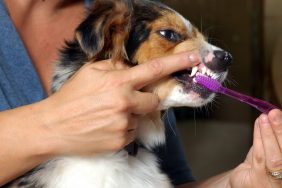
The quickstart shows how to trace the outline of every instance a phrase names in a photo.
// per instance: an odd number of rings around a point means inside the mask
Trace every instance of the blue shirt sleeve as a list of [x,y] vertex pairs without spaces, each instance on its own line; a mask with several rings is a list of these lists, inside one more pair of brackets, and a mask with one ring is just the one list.
[[164,116],[164,120],[166,131],[166,143],[164,146],[158,147],[155,151],[159,158],[161,165],[161,169],[167,174],[174,185],[180,185],[188,182],[192,182],[195,181],[194,176],[193,178],[191,170],[188,166],[187,163],[181,142],[179,136],[178,131],[176,125],[176,121],[174,113],[172,109],[169,109]]

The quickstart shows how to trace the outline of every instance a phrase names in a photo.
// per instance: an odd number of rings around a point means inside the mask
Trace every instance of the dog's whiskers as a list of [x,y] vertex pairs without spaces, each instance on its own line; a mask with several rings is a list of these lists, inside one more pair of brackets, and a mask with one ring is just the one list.
[[194,110],[194,136],[197,136],[197,130],[196,117],[196,112],[194,108],[193,112]]
[[173,128],[173,127],[168,114],[170,109],[167,109],[164,113],[162,117],[162,119],[163,121],[166,117],[169,127],[172,131],[175,136],[177,135],[174,129]]

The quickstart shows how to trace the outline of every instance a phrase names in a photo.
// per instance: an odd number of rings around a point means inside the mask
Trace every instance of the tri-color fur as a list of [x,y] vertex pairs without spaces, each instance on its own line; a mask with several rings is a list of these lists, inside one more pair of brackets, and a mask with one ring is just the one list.
[[89,9],[86,19],[77,27],[75,39],[67,42],[65,47],[60,51],[60,58],[57,63],[53,79],[52,91],[56,92],[62,85],[67,80],[81,67],[86,63],[111,58],[115,61],[120,60],[132,66],[145,63],[152,59],[186,51],[196,51],[202,56],[202,63],[191,70],[185,70],[162,79],[148,86],[144,90],[156,93],[160,99],[159,111],[152,113],[140,118],[136,139],[145,147],[138,150],[137,156],[131,156],[124,150],[114,153],[91,157],[78,156],[55,158],[43,164],[5,187],[30,188],[118,188],[169,188],[173,187],[168,177],[159,168],[158,159],[150,151],[158,145],[164,144],[165,140],[164,128],[160,116],[160,110],[164,110],[170,107],[183,106],[201,106],[211,101],[214,95],[210,93],[193,82],[193,75],[198,74],[203,74],[222,81],[226,78],[227,68],[232,58],[228,53],[206,42],[205,37],[187,20],[175,11],[160,3],[146,0],[96,0],[93,8]]

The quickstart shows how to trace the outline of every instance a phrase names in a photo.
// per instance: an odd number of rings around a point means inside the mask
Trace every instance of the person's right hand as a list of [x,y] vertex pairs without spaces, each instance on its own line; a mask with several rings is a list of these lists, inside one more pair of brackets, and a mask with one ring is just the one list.
[[93,155],[108,152],[118,151],[135,139],[136,119],[136,115],[149,113],[155,110],[158,105],[158,97],[151,93],[140,92],[139,90],[145,86],[157,80],[174,72],[194,66],[199,63],[198,57],[190,53],[183,53],[163,58],[157,59],[147,63],[130,68],[124,68],[117,70],[112,70],[110,60],[99,62],[86,64],[54,94],[44,101],[45,107],[42,113],[42,118],[45,128],[51,136],[53,143],[55,141],[58,146],[58,155],[71,155],[75,154],[86,155]]

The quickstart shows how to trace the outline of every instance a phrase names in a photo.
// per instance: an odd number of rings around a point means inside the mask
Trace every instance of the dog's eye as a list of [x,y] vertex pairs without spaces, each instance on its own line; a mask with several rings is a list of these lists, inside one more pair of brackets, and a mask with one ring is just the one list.
[[172,42],[178,42],[182,40],[182,38],[180,34],[172,30],[162,30],[158,31],[158,34],[162,37]]

